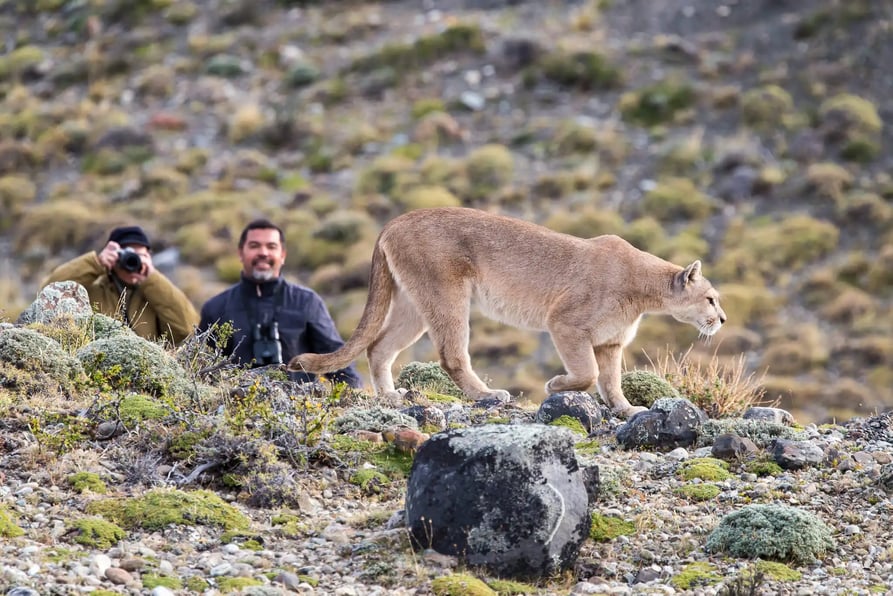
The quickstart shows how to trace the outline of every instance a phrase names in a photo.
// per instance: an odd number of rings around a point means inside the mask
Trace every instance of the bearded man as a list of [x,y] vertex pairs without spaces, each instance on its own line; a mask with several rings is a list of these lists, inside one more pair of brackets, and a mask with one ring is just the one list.
[[[202,316],[196,333],[202,333],[216,324],[231,323],[235,332],[222,343],[213,334],[211,339],[233,362],[255,367],[287,363],[293,357],[306,352],[325,353],[335,351],[343,345],[343,341],[322,298],[313,290],[285,280],[281,275],[287,252],[283,230],[268,220],[258,219],[249,223],[241,233],[238,245],[238,254],[242,266],[241,279],[238,283],[207,301],[200,311]],[[352,387],[360,387],[362,383],[354,365],[326,375],[333,382],[345,382]],[[316,375],[299,371],[289,372],[290,379],[297,382],[314,382]]]

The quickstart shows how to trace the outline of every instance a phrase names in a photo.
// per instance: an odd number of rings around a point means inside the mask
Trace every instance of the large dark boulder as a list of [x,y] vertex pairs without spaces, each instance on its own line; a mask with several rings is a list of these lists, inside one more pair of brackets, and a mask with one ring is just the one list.
[[587,477],[579,466],[573,451],[574,436],[567,429],[536,424],[472,426],[436,434],[422,446],[416,455],[407,485],[406,520],[416,547],[433,549],[439,553],[456,556],[470,566],[483,566],[496,575],[529,578],[547,576],[571,568],[590,527]]
[[591,432],[593,428],[606,418],[606,413],[589,393],[577,391],[568,391],[551,394],[541,404],[536,414],[536,421],[547,424],[563,416],[568,416],[578,419],[583,425],[587,432]]

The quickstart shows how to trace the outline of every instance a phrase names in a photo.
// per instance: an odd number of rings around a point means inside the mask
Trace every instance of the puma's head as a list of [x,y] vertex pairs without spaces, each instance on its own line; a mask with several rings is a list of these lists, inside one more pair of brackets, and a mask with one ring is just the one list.
[[711,336],[718,331],[727,318],[719,303],[719,294],[701,273],[701,263],[698,259],[676,275],[673,281],[672,293],[667,305],[669,313],[676,319],[682,322],[688,323],[696,327],[702,336]]

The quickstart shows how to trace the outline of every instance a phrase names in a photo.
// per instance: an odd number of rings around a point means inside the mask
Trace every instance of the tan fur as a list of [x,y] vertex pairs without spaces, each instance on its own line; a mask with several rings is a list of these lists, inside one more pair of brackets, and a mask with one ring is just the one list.
[[427,332],[439,354],[441,366],[470,398],[508,397],[507,391],[491,389],[473,372],[468,351],[470,303],[473,297],[488,316],[515,326],[548,331],[568,373],[554,377],[544,386],[547,393],[575,390],[586,391],[596,382],[601,394],[618,414],[628,415],[634,411],[620,389],[622,348],[634,338],[640,319],[644,313],[663,313],[696,326],[703,335],[713,335],[726,319],[716,291],[701,274],[700,260],[684,268],[637,249],[618,236],[606,235],[584,240],[527,222],[464,207],[414,210],[387,223],[374,248],[368,301],[355,333],[340,350],[330,354],[303,354],[292,359],[287,368],[324,374],[345,367],[366,349],[374,391],[379,394],[394,391],[391,367],[398,354]]

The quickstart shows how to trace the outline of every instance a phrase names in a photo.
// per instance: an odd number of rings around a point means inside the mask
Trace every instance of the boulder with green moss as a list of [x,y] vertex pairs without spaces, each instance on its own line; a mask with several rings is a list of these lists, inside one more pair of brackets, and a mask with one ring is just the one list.
[[621,377],[621,390],[631,405],[651,408],[655,400],[666,397],[671,398],[681,397],[678,391],[663,377],[653,372],[644,370],[634,370],[624,373]]

